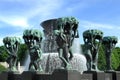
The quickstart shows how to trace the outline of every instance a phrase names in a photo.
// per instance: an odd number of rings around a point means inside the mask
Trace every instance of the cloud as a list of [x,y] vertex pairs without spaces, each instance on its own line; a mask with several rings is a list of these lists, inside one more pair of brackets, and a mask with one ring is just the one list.
[[86,29],[95,29],[93,28],[98,29],[110,29],[108,30],[116,29],[120,29],[120,26],[108,24],[98,23],[94,22],[86,21],[81,20],[80,22],[80,26],[84,27]]
[[[74,13],[75,11],[80,12],[81,12],[87,9],[88,8],[93,7],[93,6],[102,2],[106,2],[108,1],[100,0],[69,0],[69,2],[66,2],[66,6],[67,5],[64,9],[66,9],[67,12]],[[70,3],[71,3],[71,4],[70,5]]]
[[[56,12],[62,5],[62,1],[64,0],[58,1],[60,0],[51,0],[53,1],[49,0],[24,0],[26,1],[19,0],[15,1],[17,0],[7,0],[3,1],[0,1],[0,21],[1,21],[7,24],[13,25],[13,27],[17,27],[15,26],[22,28],[26,28],[31,26],[32,24],[31,25],[30,21],[32,18],[36,18],[42,21],[44,19],[48,17],[48,19],[51,15],[52,17],[55,11]],[[33,21],[34,23],[36,22],[34,21]]]
[[14,27],[26,28],[30,27],[30,26],[27,19],[25,18],[23,18],[19,16],[19,17],[16,16],[12,17],[14,16],[4,17],[0,16],[0,21],[1,21]]
[[120,37],[118,37],[118,43],[115,45],[118,47],[120,47]]

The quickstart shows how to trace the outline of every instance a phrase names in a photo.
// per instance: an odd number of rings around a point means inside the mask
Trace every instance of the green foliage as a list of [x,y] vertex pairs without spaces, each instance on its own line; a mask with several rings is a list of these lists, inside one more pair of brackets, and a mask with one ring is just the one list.
[[106,60],[105,55],[103,45],[101,45],[99,49],[98,58],[98,69],[101,70],[105,70],[106,68],[106,63],[105,58]]
[[23,62],[26,57],[27,53],[26,54],[27,48],[28,47],[24,44],[22,44],[19,46],[18,55],[18,60],[21,62]]
[[2,65],[0,65],[0,72],[8,70]]
[[8,56],[7,52],[4,46],[0,46],[0,62],[2,62],[6,61],[6,60]]
[[[119,47],[115,47],[117,48],[113,49],[112,53],[111,58],[112,63],[111,64],[113,69],[116,70],[117,70],[117,69],[120,65],[120,59],[119,61],[120,57],[120,48]],[[106,60],[105,55],[104,49],[105,49],[103,45],[100,47],[99,53],[98,62],[98,68],[101,70],[105,70],[106,68],[106,64],[107,66],[106,62],[105,58]]]
[[117,47],[113,50],[112,55],[112,66],[114,70],[117,70],[120,65],[120,48],[118,47]]

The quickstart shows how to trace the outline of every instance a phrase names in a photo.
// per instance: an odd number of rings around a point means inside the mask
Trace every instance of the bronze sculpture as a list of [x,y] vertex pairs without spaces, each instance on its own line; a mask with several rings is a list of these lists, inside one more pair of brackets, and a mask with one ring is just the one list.
[[43,36],[41,32],[39,30],[35,29],[30,29],[32,30],[25,30],[23,34],[23,38],[25,42],[25,43],[27,46],[29,50],[30,58],[29,70],[40,71],[42,71],[42,68],[40,64],[38,63],[40,62],[42,58],[41,43]]
[[83,32],[83,37],[86,49],[85,54],[87,61],[88,72],[89,71],[98,71],[97,65],[98,55],[99,47],[102,41],[103,32],[99,30],[93,29],[91,30],[87,30]]
[[21,39],[17,37],[5,37],[3,40],[4,45],[7,50],[7,51],[9,55],[8,60],[7,58],[7,62],[9,65],[9,71],[17,71],[18,70],[17,65],[18,58],[17,54],[18,50],[18,47],[21,42]]
[[[77,31],[78,25],[78,21],[73,17],[64,17],[62,18],[58,18],[57,21],[57,27],[55,31],[54,29],[54,32],[56,36],[56,42],[58,46],[58,50],[59,56],[62,61],[64,65],[63,67],[66,69],[70,69],[71,65],[70,67],[69,60],[71,60],[73,57],[73,55],[71,47],[72,47],[73,41],[75,37],[78,37],[78,29]],[[69,59],[68,57],[68,52],[70,55]]]
[[118,41],[117,37],[115,36],[107,36],[103,38],[102,43],[103,44],[105,48],[105,52],[106,62],[106,70],[109,71],[113,71],[111,64],[111,55],[112,51],[115,47],[115,46]]

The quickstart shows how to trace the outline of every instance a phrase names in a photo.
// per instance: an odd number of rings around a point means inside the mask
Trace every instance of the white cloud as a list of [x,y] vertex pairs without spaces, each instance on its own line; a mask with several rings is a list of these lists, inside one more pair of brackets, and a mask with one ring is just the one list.
[[3,38],[0,38],[0,46],[3,45],[4,45],[3,42]]
[[120,47],[120,38],[118,38],[118,43],[115,45],[118,47]]
[[[53,1],[49,0],[25,0],[27,1],[17,0],[18,1],[14,0],[7,0],[5,1],[0,1],[1,2],[3,2],[5,5],[1,6],[1,7],[5,8],[4,7],[6,8],[4,10],[0,8],[0,12],[3,12],[1,13],[0,14],[0,21],[1,21],[8,24],[12,25],[14,27],[18,26],[17,27],[25,28],[29,26],[29,28],[32,24],[29,22],[31,18],[35,18],[36,17],[38,21],[38,17],[39,18],[41,22],[43,19],[48,17],[49,19],[51,15],[52,17],[54,13],[55,12],[61,7],[62,3],[63,0],[51,0]],[[9,7],[6,6],[6,3],[9,6]],[[15,6],[11,5],[13,4],[17,5]],[[10,9],[8,10],[7,8],[8,8]],[[10,2],[9,4],[7,3]],[[0,3],[1,5],[2,3]],[[34,20],[33,22],[35,22]]]
[[110,29],[108,30],[115,29],[120,29],[120,26],[119,26],[108,24],[97,23],[95,22],[83,21],[81,19],[80,24],[80,26],[84,27],[86,29],[95,29],[93,28],[98,29]]
[[28,27],[29,26],[27,22],[27,20],[23,19],[19,19],[21,18],[17,19],[14,19],[8,22],[9,23],[15,26],[20,26],[24,28],[24,27]]
[[18,27],[25,28],[29,27],[28,20],[25,19],[27,18],[15,17],[6,17],[8,18],[4,17],[0,17],[0,21],[4,22],[5,23],[13,26],[14,27]]
[[[68,4],[69,4],[71,5],[69,5],[65,7],[67,12],[74,13],[76,11],[81,12],[82,11],[86,10],[88,8],[93,7],[93,6],[102,2],[108,2],[104,0],[69,0]],[[70,4],[71,2],[72,4]],[[78,11],[78,10],[79,10],[80,11]]]

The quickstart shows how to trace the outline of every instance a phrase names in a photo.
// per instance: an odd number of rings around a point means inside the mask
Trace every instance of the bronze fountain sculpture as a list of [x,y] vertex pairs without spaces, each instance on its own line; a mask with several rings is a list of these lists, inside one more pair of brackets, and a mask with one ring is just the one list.
[[9,56],[7,60],[7,62],[9,65],[9,71],[18,71],[17,65],[18,59],[18,55],[17,55],[19,44],[20,46],[21,40],[21,39],[17,37],[5,37],[3,40],[3,42],[5,46],[5,47],[7,50]]
[[40,64],[38,63],[40,62],[42,58],[41,43],[43,36],[41,32],[39,30],[35,29],[30,29],[32,30],[25,30],[23,34],[23,38],[25,42],[25,43],[27,46],[29,50],[30,58],[29,70],[38,71],[42,71],[42,68]]
[[93,29],[91,30],[87,30],[83,32],[83,37],[86,49],[85,54],[84,54],[86,57],[87,61],[87,65],[88,71],[98,71],[97,63],[98,59],[98,53],[100,45],[102,42],[102,40],[103,32],[99,30]]
[[106,71],[113,71],[111,64],[111,58],[112,54],[111,54],[113,49],[114,49],[116,44],[118,41],[117,37],[115,36],[105,36],[102,41],[102,43],[104,46],[105,50],[106,64]]
[[[62,60],[63,64],[63,68],[68,69],[70,69],[71,65],[70,67],[69,60],[71,60],[73,57],[73,55],[71,47],[72,47],[73,41],[75,37],[78,37],[78,32],[77,27],[78,29],[78,24],[79,22],[73,17],[65,17],[61,18],[58,18],[57,21],[57,27],[55,31],[54,29],[54,32],[56,36],[56,42],[58,46],[59,59],[60,58]],[[69,58],[68,56],[68,52],[70,56]]]

